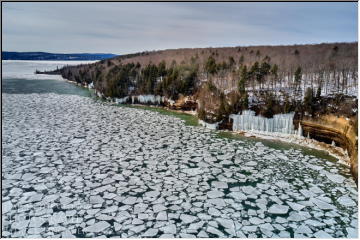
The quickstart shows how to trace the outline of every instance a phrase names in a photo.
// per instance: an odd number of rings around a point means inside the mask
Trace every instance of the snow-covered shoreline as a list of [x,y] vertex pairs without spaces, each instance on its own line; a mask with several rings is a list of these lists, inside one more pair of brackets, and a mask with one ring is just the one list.
[[[230,132],[234,134],[239,134],[246,137],[252,138],[256,138],[268,140],[272,140],[279,141],[287,143],[294,144],[304,147],[327,152],[330,155],[337,159],[338,159],[339,163],[343,164],[350,167],[350,158],[346,150],[345,150],[340,147],[332,146],[332,145],[317,141],[317,140],[301,136],[290,134],[272,133],[256,132],[232,131]],[[335,153],[339,152],[342,154]]]
[[[338,160],[342,165],[350,166],[350,158],[346,150],[339,147],[334,146],[309,138],[304,137],[297,134],[288,134],[273,132],[266,132],[250,131],[228,131],[234,134],[239,134],[246,137],[253,138],[253,137],[261,139],[279,141],[287,143],[294,144],[304,147],[321,151],[324,151]],[[199,119],[199,125],[212,130],[217,130],[219,123],[211,124],[205,122]],[[197,115],[196,111],[187,111],[171,110],[162,106],[165,110],[179,112],[195,116]],[[64,80],[82,87],[89,88],[70,80],[64,78]],[[149,106],[147,105],[137,103],[132,105],[143,106]],[[338,154],[337,152],[342,153]]]
[[[327,144],[316,140],[295,134],[287,134],[275,132],[270,132],[248,131],[228,131],[234,134],[239,134],[246,137],[251,138],[256,138],[268,140],[274,140],[297,145],[308,148],[326,152],[330,155],[338,160],[342,165],[350,166],[350,158],[346,150],[340,147],[332,146],[331,144]],[[199,119],[198,118],[199,125],[205,128],[213,130],[218,130],[219,122],[217,123],[211,124]],[[179,112],[195,116],[198,114],[194,111],[186,111],[172,110],[164,107],[158,106],[166,110],[171,111]],[[149,106],[142,104],[131,104],[137,106]]]

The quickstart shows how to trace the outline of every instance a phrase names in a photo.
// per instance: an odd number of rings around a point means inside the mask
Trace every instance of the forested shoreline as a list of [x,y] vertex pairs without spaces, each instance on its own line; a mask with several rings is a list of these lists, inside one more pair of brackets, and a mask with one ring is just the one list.
[[200,118],[211,122],[220,121],[230,114],[240,112],[246,109],[251,109],[266,117],[279,113],[297,112],[301,114],[314,115],[334,113],[350,117],[357,114],[357,43],[330,43],[328,44],[277,46],[240,47],[226,48],[181,49],[136,53],[103,60],[93,64],[66,67],[50,72],[54,74],[60,74],[65,78],[86,86],[92,84],[96,90],[105,97],[112,98],[122,98],[128,96],[149,94],[162,96],[175,101],[185,96],[194,96],[198,105],[197,109]]

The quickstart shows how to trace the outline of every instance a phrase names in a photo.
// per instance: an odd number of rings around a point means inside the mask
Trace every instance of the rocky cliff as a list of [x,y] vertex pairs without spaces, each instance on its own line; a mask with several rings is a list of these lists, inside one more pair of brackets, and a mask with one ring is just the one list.
[[306,137],[309,134],[310,137],[323,142],[330,143],[334,142],[337,146],[347,150],[350,158],[350,165],[352,174],[357,183],[358,179],[358,145],[357,128],[355,122],[355,117],[349,118],[340,117],[333,115],[325,115],[315,118],[311,118],[307,117],[303,118],[300,122],[303,128],[303,132]]

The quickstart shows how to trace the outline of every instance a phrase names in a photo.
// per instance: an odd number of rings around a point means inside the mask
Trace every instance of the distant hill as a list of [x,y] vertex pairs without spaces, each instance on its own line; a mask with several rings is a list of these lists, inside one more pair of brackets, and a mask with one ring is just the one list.
[[118,55],[113,54],[99,53],[74,53],[66,54],[58,53],[36,52],[15,52],[3,51],[2,54],[2,60],[73,60],[71,61],[78,60],[101,60],[110,58],[118,56]]

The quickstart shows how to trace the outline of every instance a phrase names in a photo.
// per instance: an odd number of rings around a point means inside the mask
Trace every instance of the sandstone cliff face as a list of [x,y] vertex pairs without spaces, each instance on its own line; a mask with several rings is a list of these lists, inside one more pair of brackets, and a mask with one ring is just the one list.
[[173,110],[190,111],[196,111],[197,107],[197,103],[195,99],[191,96],[186,96],[180,95],[179,99],[176,100],[174,104],[166,106],[169,108]]
[[315,119],[307,118],[303,118],[300,122],[303,128],[304,136],[310,135],[310,137],[315,139],[329,143],[334,141],[336,145],[341,147],[347,150],[350,157],[350,161],[351,171],[354,178],[357,183],[358,179],[358,146],[357,129],[355,128],[354,121],[356,119],[347,119],[343,117],[339,117],[332,115],[325,115]]

